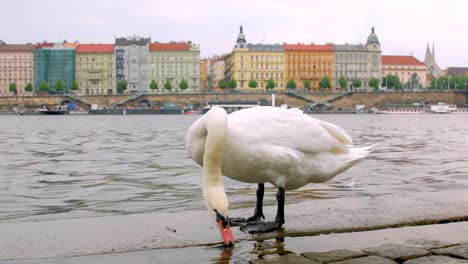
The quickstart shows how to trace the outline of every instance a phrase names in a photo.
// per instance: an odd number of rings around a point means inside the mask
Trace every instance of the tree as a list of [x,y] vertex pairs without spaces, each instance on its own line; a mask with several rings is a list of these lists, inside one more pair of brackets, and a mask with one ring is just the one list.
[[179,84],[179,88],[182,90],[186,90],[188,87],[188,81],[184,79],[183,78]]
[[235,89],[237,87],[237,83],[235,79],[231,79],[228,84],[228,87],[232,89]]
[[71,86],[71,90],[75,91],[79,90],[79,87],[76,81],[77,80],[73,80]]
[[389,74],[383,78],[383,81],[382,86],[388,88],[401,89],[401,83],[399,78],[397,75],[393,75]]
[[33,87],[31,83],[29,83],[25,86],[24,90],[27,92],[32,92],[33,91]]
[[354,88],[356,89],[360,88],[362,84],[361,80],[357,79],[354,79],[352,82]]
[[152,88],[153,92],[154,90],[158,89],[158,85],[156,81],[154,80],[152,80],[149,86],[151,90]]
[[309,90],[310,90],[311,86],[310,87],[311,83],[310,80],[305,80],[304,83],[304,88],[305,88]]
[[326,76],[323,76],[319,83],[319,87],[322,88],[331,88],[331,82],[328,76],[324,75]]
[[296,83],[294,79],[289,79],[291,80],[288,80],[287,84],[287,88],[290,89],[295,89],[296,87]]
[[224,90],[227,86],[226,81],[223,79],[218,82],[218,86],[219,88]]
[[170,91],[173,87],[170,81],[168,80],[167,79],[164,85],[164,87],[165,89]]
[[269,79],[267,82],[266,87],[266,89],[274,89],[276,85],[275,84],[275,83],[273,79]]
[[119,93],[123,93],[122,92],[127,89],[128,82],[125,80],[122,81],[117,84],[117,89]]
[[9,85],[9,91],[14,93],[15,94],[17,93],[17,89],[16,84],[15,82],[11,83]]
[[369,81],[369,86],[375,88],[373,89],[378,90],[379,86],[379,84],[378,79],[377,79],[374,77],[372,77]]
[[342,75],[339,79],[339,85],[342,89],[347,87],[347,81]]
[[60,93],[64,91],[64,85],[62,81],[60,80],[59,79],[56,83],[56,87],[55,88],[56,92],[59,92]]
[[47,82],[46,81],[42,81],[39,86],[39,90],[42,92],[48,93],[49,91],[49,86]]
[[258,82],[256,80],[252,79],[251,79],[248,84],[248,87],[253,88],[257,88],[258,86]]

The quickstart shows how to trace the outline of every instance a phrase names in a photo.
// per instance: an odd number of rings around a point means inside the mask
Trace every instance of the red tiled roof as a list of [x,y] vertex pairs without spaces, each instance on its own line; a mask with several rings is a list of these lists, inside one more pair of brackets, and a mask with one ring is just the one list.
[[331,52],[334,50],[332,45],[327,45],[329,44],[324,45],[306,44],[285,44],[287,43],[283,44],[283,47],[285,51],[322,51]]
[[0,45],[0,52],[32,52],[34,49],[34,45],[30,44],[3,44],[5,45]]
[[52,48],[54,47],[54,43],[50,43],[45,42],[41,43],[36,44],[35,48],[38,49],[48,48]]
[[446,71],[446,74],[451,75],[468,75],[468,67],[448,67]]
[[114,45],[112,44],[79,44],[75,51],[78,53],[113,53],[114,49]]
[[382,55],[381,58],[382,65],[424,65],[424,63],[420,61],[413,56],[404,56],[386,55]]
[[187,43],[151,43],[149,47],[149,51],[181,51],[190,50],[191,45]]

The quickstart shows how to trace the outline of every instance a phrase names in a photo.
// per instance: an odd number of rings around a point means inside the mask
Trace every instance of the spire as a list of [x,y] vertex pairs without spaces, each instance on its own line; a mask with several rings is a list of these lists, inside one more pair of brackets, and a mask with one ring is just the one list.
[[432,51],[432,56],[434,60],[435,63],[435,53],[434,46],[434,42],[433,40]]
[[241,24],[240,29],[240,31],[237,38],[236,43],[236,48],[245,48],[246,46],[246,42],[247,44],[245,37],[245,35],[243,33],[243,27]]
[[429,47],[429,43],[427,40],[427,46],[425,56],[424,63],[427,64],[425,65],[429,67],[429,65],[431,62],[432,55]]

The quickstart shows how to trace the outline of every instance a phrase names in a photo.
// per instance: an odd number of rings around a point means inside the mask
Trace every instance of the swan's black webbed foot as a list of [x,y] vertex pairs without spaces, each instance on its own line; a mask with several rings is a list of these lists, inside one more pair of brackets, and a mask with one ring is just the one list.
[[241,231],[251,233],[261,233],[270,232],[281,228],[283,224],[278,222],[274,221],[276,222],[264,222],[250,223],[245,225],[241,227],[240,228]]
[[260,223],[264,220],[261,219],[265,219],[264,215],[262,213],[261,215],[255,214],[255,215],[246,219],[247,218],[237,218],[239,217],[232,218],[228,218],[228,222],[229,222],[231,226],[243,226],[251,224]]

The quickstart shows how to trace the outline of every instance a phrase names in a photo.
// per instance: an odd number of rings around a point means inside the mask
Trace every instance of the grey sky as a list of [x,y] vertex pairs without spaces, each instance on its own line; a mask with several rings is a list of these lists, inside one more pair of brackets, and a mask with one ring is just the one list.
[[56,42],[65,40],[72,41],[77,40],[82,43],[113,43],[114,37],[137,35],[148,37],[161,42],[190,40],[201,45],[202,57],[229,52],[234,46],[240,24],[244,25],[244,32],[249,43],[310,43],[323,44],[327,42],[340,43],[364,43],[373,25],[382,45],[383,54],[394,55],[413,55],[423,61],[427,42],[435,41],[436,59],[442,68],[449,66],[468,66],[468,0],[341,0],[289,0],[285,1],[269,0],[165,0],[9,0],[1,0],[0,5],[0,39],[8,43],[38,42],[44,40]]

